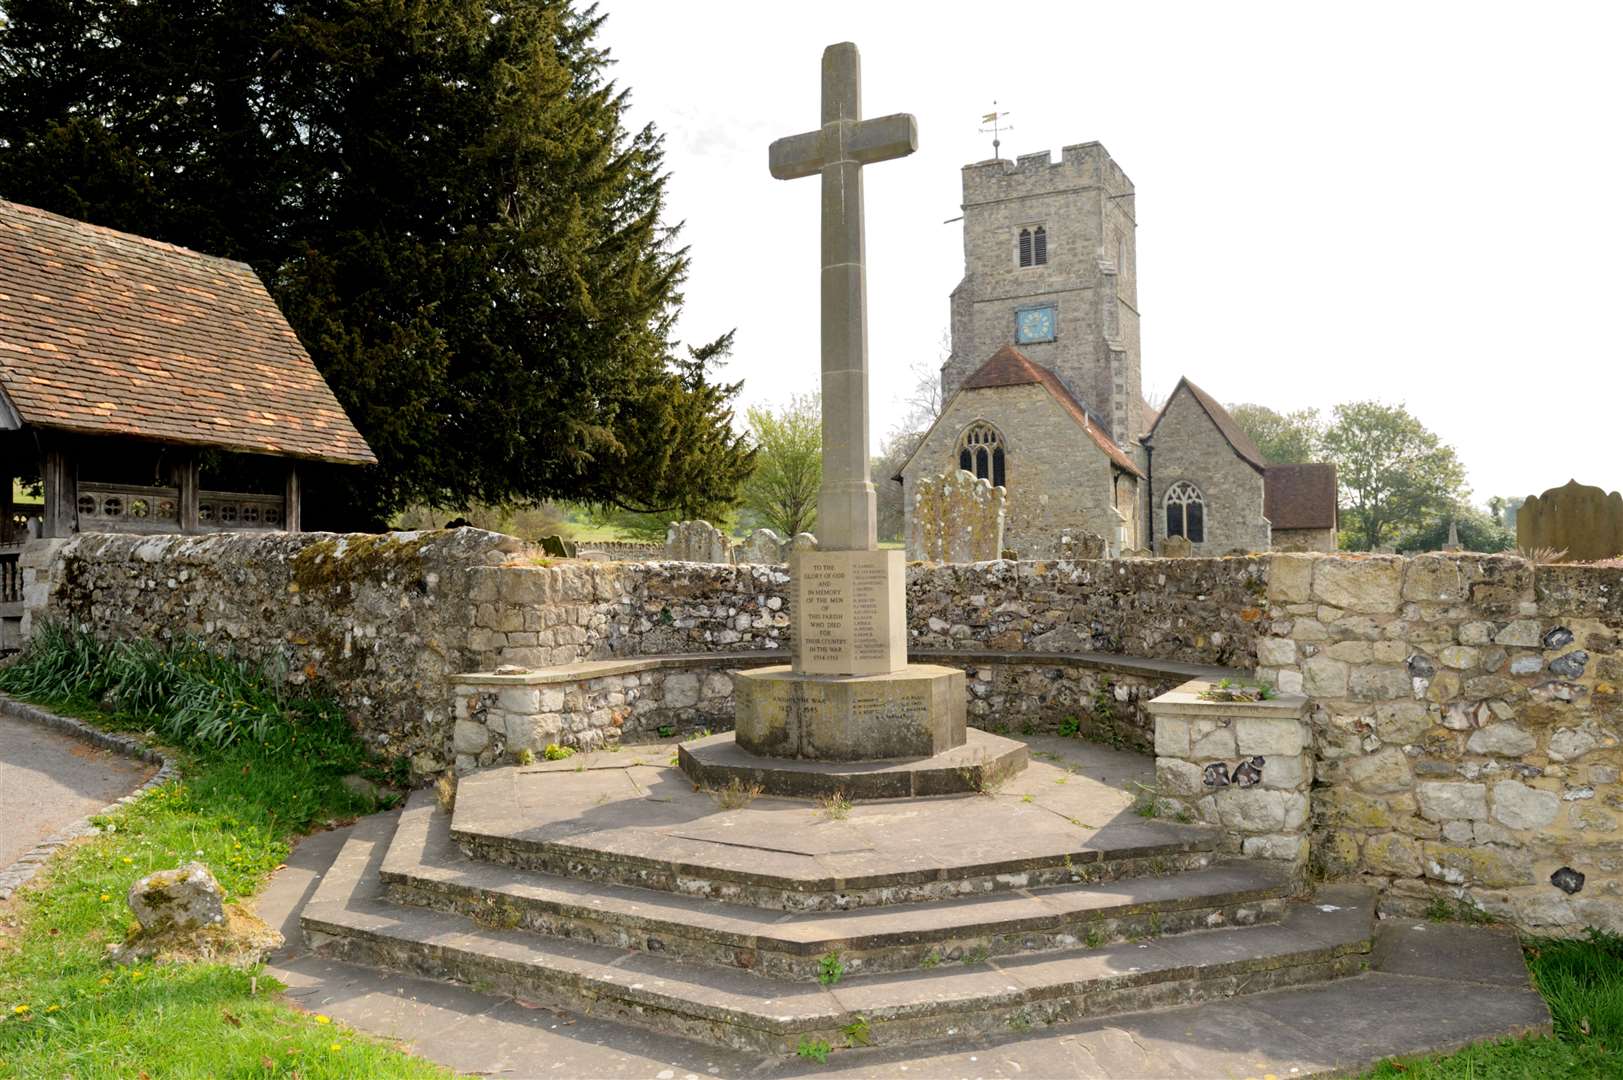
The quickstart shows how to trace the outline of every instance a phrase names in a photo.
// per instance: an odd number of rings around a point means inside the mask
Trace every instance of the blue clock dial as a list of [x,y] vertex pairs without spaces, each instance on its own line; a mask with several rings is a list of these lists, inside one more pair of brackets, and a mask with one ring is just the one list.
[[1024,308],[1016,313],[1016,322],[1017,342],[1022,343],[1052,341],[1055,337],[1055,316],[1053,307]]

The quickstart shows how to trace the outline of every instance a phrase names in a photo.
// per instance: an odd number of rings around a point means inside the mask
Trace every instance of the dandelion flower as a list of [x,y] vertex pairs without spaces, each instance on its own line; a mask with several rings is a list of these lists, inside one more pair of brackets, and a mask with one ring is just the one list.
[[52,1013],[60,1010],[61,1006],[53,1003],[45,1009],[45,1013]]
[[133,858],[127,856],[122,858],[122,862],[125,864],[133,864]]
[[17,1004],[12,1011],[15,1015],[25,1015],[31,1011],[29,1004]]
[[330,1050],[334,1052],[341,1051],[342,1047],[342,1043],[335,1042],[330,1045]]
[[110,894],[102,893],[100,896],[100,901],[104,903],[110,901],[111,897]]
[[131,972],[131,980],[138,980],[144,977],[144,973],[142,971],[136,970]]
[[327,1025],[331,1023],[331,1018],[323,1014],[317,1014],[314,1019],[317,1024]]

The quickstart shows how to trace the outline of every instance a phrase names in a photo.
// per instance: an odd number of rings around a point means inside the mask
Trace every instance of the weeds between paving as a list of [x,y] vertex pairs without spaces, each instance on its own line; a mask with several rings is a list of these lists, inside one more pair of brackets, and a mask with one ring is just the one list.
[[288,1004],[270,976],[215,964],[118,966],[105,959],[105,949],[134,926],[124,898],[136,878],[198,858],[211,868],[230,900],[252,895],[288,854],[293,837],[376,808],[374,800],[346,791],[339,778],[370,767],[338,708],[328,701],[286,695],[272,672],[192,646],[102,645],[81,634],[54,627],[44,629],[19,663],[0,671],[0,689],[115,729],[159,732],[165,746],[177,746],[185,779],[162,786],[99,822],[104,831],[59,853],[45,873],[0,912],[0,1075],[43,1078],[277,1076],[322,1077],[445,1077],[449,1072]]

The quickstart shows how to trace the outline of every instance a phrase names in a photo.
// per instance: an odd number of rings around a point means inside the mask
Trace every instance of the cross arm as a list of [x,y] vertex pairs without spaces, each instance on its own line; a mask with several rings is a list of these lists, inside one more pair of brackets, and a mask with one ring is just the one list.
[[906,156],[918,150],[918,136],[916,120],[911,114],[893,114],[887,116],[863,120],[855,124],[847,140],[846,149],[852,159],[865,165]]
[[771,143],[769,150],[769,164],[771,175],[775,178],[783,180],[800,178],[818,173],[824,165],[821,153],[821,131],[812,131],[778,139]]

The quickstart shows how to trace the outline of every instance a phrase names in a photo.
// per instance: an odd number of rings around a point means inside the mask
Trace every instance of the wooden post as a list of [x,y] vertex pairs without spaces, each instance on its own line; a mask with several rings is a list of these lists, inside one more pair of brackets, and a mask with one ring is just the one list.
[[64,450],[52,447],[45,450],[42,472],[45,502],[43,511],[42,534],[43,538],[65,538],[77,531],[77,491],[75,462]]
[[285,490],[284,513],[284,530],[290,532],[302,532],[302,483],[297,464],[289,462]]
[[194,452],[182,452],[174,466],[174,474],[177,491],[177,521],[180,533],[194,533],[198,531],[199,521],[199,497],[200,477],[197,457]]
[[4,475],[0,477],[0,543],[8,544],[21,544],[27,541],[26,531],[19,535],[19,531],[13,520],[15,515],[14,496],[14,480],[9,464],[0,470]]

